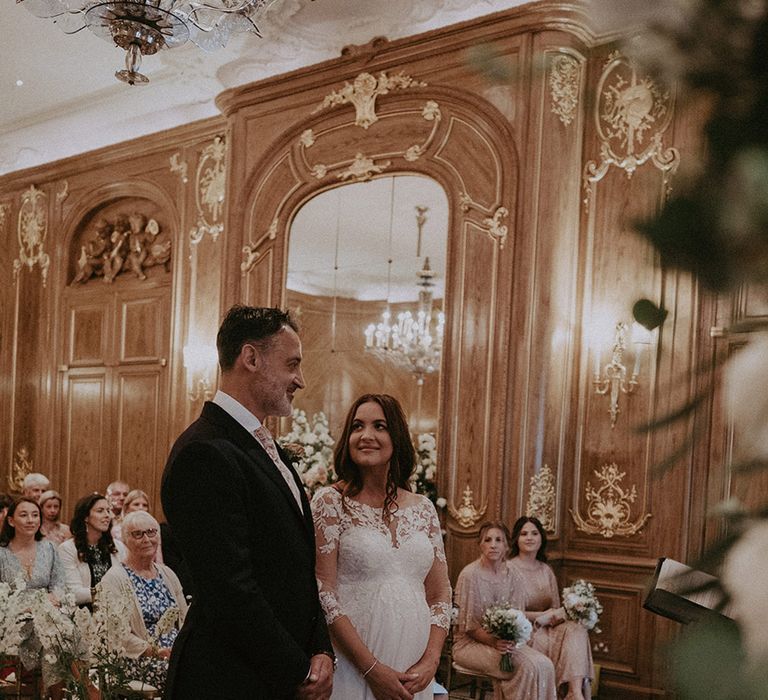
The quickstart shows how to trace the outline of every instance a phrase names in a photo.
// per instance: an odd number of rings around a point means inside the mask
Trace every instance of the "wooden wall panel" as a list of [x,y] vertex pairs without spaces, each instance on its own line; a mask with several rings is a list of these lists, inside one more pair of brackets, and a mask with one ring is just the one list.
[[74,369],[66,379],[63,389],[63,401],[64,429],[62,433],[62,449],[58,456],[61,464],[61,483],[57,485],[70,509],[81,496],[105,488],[112,472],[110,449],[114,437],[110,432],[111,417],[110,412],[108,379],[106,369]]
[[115,404],[116,420],[114,424],[115,433],[116,463],[113,471],[134,487],[146,491],[150,498],[154,511],[159,511],[159,482],[163,465],[167,456],[166,439],[166,424],[162,417],[162,408],[165,404],[164,377],[161,368],[123,367],[116,373]]
[[66,362],[69,366],[90,366],[102,364],[108,352],[109,334],[109,309],[102,303],[84,306],[80,305],[69,309],[68,317],[69,323]]
[[160,363],[167,351],[168,320],[167,305],[162,303],[162,299],[153,296],[148,298],[121,299],[119,314],[120,321],[119,350],[118,358],[120,363],[142,363],[153,362]]
[[[200,401],[191,401],[182,360],[183,345],[212,344],[221,313],[232,303],[293,304],[284,286],[290,218],[308,198],[339,183],[360,150],[380,168],[347,177],[413,172],[435,178],[450,196],[446,341],[440,385],[424,387],[436,400],[441,495],[450,500],[446,544],[452,577],[476,554],[475,532],[482,517],[501,517],[509,523],[526,507],[533,477],[547,464],[554,473],[553,560],[563,584],[579,576],[595,581],[606,607],[604,636],[593,638],[596,658],[603,664],[602,698],[663,697],[667,686],[664,663],[654,656],[676,629],[640,609],[641,591],[658,555],[689,559],[718,534],[706,522],[706,508],[727,494],[756,493],[755,483],[712,468],[731,459],[737,442],[719,396],[692,418],[704,437],[660,478],[652,466],[684,443],[691,422],[646,435],[636,432],[635,425],[680,405],[704,379],[691,377],[692,367],[707,363],[718,387],[717,360],[735,351],[739,338],[709,338],[709,326],[727,326],[734,318],[767,313],[749,289],[732,299],[708,299],[690,278],[662,269],[652,249],[632,233],[633,221],[656,211],[675,178],[664,168],[667,151],[627,169],[602,159],[607,139],[600,132],[600,99],[614,83],[603,79],[617,46],[594,35],[581,5],[543,1],[413,38],[353,47],[338,59],[225,92],[217,100],[224,117],[0,179],[0,206],[8,203],[0,272],[9,271],[16,256],[15,229],[22,192],[33,183],[46,191],[52,263],[45,288],[39,268],[22,270],[16,287],[0,285],[0,340],[0,365],[3,369],[0,446],[7,471],[17,448],[26,442],[38,467],[51,470],[71,501],[83,488],[101,487],[121,469],[153,496],[168,444],[198,412]],[[119,303],[108,284],[72,291],[72,246],[89,217],[130,198],[153,201],[174,235],[174,270],[150,292],[123,285]],[[343,308],[336,354],[328,346],[328,311],[306,303],[307,410],[331,410],[333,423],[360,387],[408,389],[386,370],[361,378],[341,342],[353,343],[360,310]],[[641,359],[639,384],[632,395],[620,395],[617,423],[611,428],[607,398],[593,393],[595,356],[608,363],[614,323],[629,320],[633,301],[642,296],[664,304],[671,314]],[[606,535],[580,524],[573,514],[589,521],[587,488],[600,486],[595,470],[614,461],[623,474],[621,487],[637,495],[629,504],[631,523],[650,515],[634,533]],[[409,75],[426,85],[379,94],[375,107],[380,122],[362,130],[350,103],[315,111],[325,97],[364,72]],[[212,164],[210,149],[222,135],[226,142],[226,210],[219,211],[219,237],[200,230],[200,174]],[[688,164],[695,160],[701,111],[670,105],[661,139]],[[470,52],[480,44],[490,51],[492,72]],[[427,100],[437,103],[441,119],[422,117]],[[467,484],[471,507],[459,512]],[[624,364],[634,365],[634,349],[629,349]],[[428,140],[422,152],[405,150]]]

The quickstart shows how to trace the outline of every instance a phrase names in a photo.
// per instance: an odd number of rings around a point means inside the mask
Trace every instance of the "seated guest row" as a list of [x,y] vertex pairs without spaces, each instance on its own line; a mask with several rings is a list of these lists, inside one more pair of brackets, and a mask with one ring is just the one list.
[[[126,543],[115,542],[111,534],[111,514],[107,500],[99,494],[92,494],[77,501],[71,525],[72,537],[56,547],[52,541],[43,539],[41,530],[42,508],[33,498],[21,497],[10,505],[0,531],[0,581],[15,585],[21,579],[27,590],[44,589],[55,606],[60,606],[67,590],[73,595],[77,604],[91,606],[93,588],[100,583],[108,601],[128,590],[132,599],[129,607],[130,631],[122,643],[125,650],[127,674],[162,689],[167,668],[167,662],[177,629],[161,635],[156,634],[157,622],[170,607],[178,610],[178,628],[186,615],[187,605],[179,580],[169,568],[155,561],[159,543],[160,526],[148,512],[140,510],[124,515],[122,527]],[[27,671],[41,666],[41,644],[30,621],[23,629],[23,641],[19,650],[20,661]],[[58,679],[48,675],[43,662],[44,684],[49,687]]]

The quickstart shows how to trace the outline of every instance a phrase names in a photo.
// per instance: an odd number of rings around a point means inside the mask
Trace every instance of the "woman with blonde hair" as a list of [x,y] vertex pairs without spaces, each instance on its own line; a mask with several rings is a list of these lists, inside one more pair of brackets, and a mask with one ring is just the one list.
[[65,524],[60,522],[62,500],[59,493],[53,490],[47,490],[41,494],[39,502],[43,519],[40,530],[44,538],[58,546],[64,541],[72,537],[71,529]]
[[[518,647],[513,642],[497,638],[482,627],[481,621],[486,610],[493,605],[508,604],[522,611],[525,607],[526,600],[522,580],[509,565],[510,537],[507,527],[501,522],[486,522],[480,528],[478,539],[480,557],[466,566],[458,576],[455,601],[459,611],[458,620],[454,634],[453,659],[461,666],[492,678],[495,696],[507,700],[555,700],[556,695],[554,666],[547,656],[524,644]],[[505,654],[510,655],[513,668],[510,672],[500,670],[501,657]]]

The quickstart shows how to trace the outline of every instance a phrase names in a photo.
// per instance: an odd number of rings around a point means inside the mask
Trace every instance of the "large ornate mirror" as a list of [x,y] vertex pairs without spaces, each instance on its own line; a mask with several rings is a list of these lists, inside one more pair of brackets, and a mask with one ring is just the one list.
[[[300,207],[291,221],[286,284],[288,308],[296,314],[302,327],[307,387],[296,397],[295,406],[311,414],[321,410],[327,415],[332,435],[340,434],[346,410],[358,395],[368,392],[387,392],[399,398],[408,414],[412,433],[436,432],[438,417],[438,388],[443,306],[448,222],[448,200],[442,187],[429,177],[400,175],[344,185],[322,191]],[[420,310],[426,319],[417,331]],[[409,325],[412,337],[407,344]]]

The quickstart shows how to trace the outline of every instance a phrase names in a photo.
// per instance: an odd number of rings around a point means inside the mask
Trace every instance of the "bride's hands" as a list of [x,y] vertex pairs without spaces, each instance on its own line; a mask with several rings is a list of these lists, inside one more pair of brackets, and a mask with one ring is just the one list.
[[411,692],[405,688],[405,684],[415,679],[418,675],[410,670],[404,673],[400,673],[379,661],[376,665],[365,678],[376,700],[412,700],[413,696]]
[[414,694],[425,689],[433,679],[439,663],[439,657],[433,658],[424,656],[418,662],[406,670],[406,674],[415,674],[415,677],[403,683],[404,687],[410,692]]

